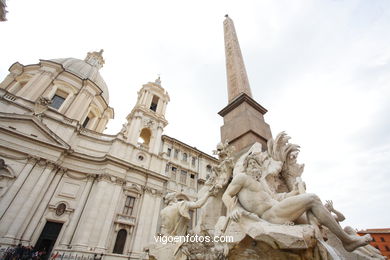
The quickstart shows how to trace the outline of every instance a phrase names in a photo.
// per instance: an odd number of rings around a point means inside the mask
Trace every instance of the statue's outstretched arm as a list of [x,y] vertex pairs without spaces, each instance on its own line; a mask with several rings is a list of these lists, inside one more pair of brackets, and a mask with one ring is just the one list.
[[337,218],[336,221],[341,222],[345,220],[345,216],[340,212],[334,209],[333,208],[333,212],[336,214]]
[[345,216],[340,212],[335,209],[334,209],[333,205],[333,201],[331,200],[326,200],[326,202],[324,206],[331,212],[332,212],[336,215],[335,218],[336,221],[341,222],[345,220]]
[[206,202],[209,196],[211,195],[209,191],[207,191],[203,196],[196,201],[194,202],[186,202],[189,204],[187,204],[189,209],[194,209],[202,207]]

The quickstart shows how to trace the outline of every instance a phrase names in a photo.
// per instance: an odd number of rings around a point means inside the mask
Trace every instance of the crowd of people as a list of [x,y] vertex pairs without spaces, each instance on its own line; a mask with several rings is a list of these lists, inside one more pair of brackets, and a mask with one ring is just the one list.
[[24,246],[20,244],[17,247],[13,248],[8,248],[4,254],[3,257],[4,260],[38,260],[45,259],[47,258],[46,254],[48,253],[44,250],[37,250],[35,249],[31,246]]

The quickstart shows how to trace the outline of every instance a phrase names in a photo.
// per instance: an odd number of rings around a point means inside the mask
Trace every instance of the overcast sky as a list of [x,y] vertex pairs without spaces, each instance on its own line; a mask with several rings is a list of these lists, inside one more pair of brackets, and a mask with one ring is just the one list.
[[344,213],[347,219],[343,224],[360,229],[390,227],[390,8],[389,0],[355,1],[300,1],[296,0],[264,1],[159,1],[35,0],[8,1],[8,21],[0,23],[0,80],[7,75],[9,66],[18,61],[25,65],[38,63],[40,59],[48,59],[72,57],[84,59],[88,51],[104,50],[105,65],[100,71],[110,90],[110,105],[115,111],[115,119],[109,123],[106,133],[116,135],[135,103],[137,91],[148,81],[154,81],[160,73],[163,87],[171,94],[166,116],[169,123],[164,133],[210,154],[220,139],[219,127],[224,123],[217,113],[227,105],[227,95],[222,22],[226,13],[233,19],[239,39],[254,99],[269,110],[264,119],[270,124],[274,136],[283,129],[292,137],[291,142],[301,145],[299,161],[306,164],[303,177],[307,184],[308,191],[316,193],[324,200],[333,200],[335,207]]

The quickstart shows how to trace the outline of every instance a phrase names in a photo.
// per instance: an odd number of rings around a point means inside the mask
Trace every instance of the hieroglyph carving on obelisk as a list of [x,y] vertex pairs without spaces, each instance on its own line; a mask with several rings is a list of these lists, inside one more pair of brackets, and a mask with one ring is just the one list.
[[233,21],[226,14],[226,18],[223,24],[224,26],[225,53],[226,59],[227,78],[228,90],[228,99],[229,103],[242,93],[244,93],[251,97],[252,96],[247,75],[241,51],[235,29]]

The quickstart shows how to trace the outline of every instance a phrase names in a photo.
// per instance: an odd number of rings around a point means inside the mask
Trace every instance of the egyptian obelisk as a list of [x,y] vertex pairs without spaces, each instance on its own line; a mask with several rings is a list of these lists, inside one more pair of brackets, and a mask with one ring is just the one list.
[[253,99],[242,55],[234,25],[232,20],[227,14],[223,24],[224,28],[225,54],[226,58],[227,85],[228,93],[228,105],[217,114],[222,116],[224,120],[224,124],[221,128],[221,142],[228,140],[229,144],[234,146],[237,152],[257,142],[262,144],[263,150],[267,147],[266,143],[272,136],[270,127],[264,120],[264,114],[268,111]]

